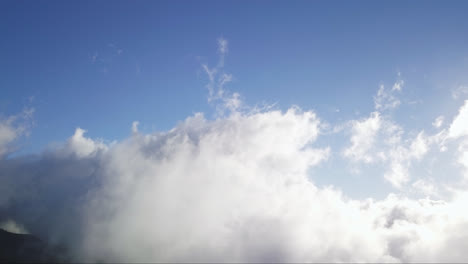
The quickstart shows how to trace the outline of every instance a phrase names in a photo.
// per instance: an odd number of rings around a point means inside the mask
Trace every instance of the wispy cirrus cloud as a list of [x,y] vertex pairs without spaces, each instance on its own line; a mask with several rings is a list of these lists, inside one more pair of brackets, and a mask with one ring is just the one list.
[[240,94],[235,92],[231,93],[225,89],[226,85],[232,82],[233,78],[232,74],[227,73],[223,71],[225,58],[228,52],[228,41],[223,38],[219,38],[217,42],[218,46],[218,50],[219,56],[217,65],[211,69],[207,64],[202,64],[202,67],[208,78],[209,82],[206,86],[208,90],[208,102],[215,102],[220,100],[221,104],[217,104],[217,111],[218,115],[224,115],[225,111],[235,111],[239,109],[242,105],[242,101],[240,99]]
[[401,102],[396,95],[396,93],[401,92],[402,89],[404,84],[404,81],[400,79],[396,82],[395,82],[391,88],[391,89],[386,88],[383,84],[381,85],[380,86],[374,98],[375,109],[379,111],[382,111],[394,109],[398,107],[401,103]]
[[99,68],[99,72],[100,71],[104,73],[108,73],[109,71],[113,66],[114,65],[117,58],[121,57],[124,52],[124,49],[120,48],[115,44],[113,43],[109,43],[105,48],[101,48],[95,51],[90,55],[89,54],[89,59],[92,64]]

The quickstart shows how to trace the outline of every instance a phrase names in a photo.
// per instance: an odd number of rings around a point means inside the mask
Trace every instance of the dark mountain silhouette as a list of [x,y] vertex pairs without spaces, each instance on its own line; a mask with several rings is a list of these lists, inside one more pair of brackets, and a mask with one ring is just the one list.
[[45,242],[34,236],[27,234],[17,234],[8,232],[0,228],[0,263],[51,263],[64,262],[66,259],[59,257],[61,249],[49,247]]

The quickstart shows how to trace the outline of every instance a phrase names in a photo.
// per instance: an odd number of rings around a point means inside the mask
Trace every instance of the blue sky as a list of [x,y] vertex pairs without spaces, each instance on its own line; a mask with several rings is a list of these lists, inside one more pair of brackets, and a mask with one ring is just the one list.
[[[227,89],[239,92],[249,104],[261,102],[276,103],[282,110],[294,104],[306,109],[313,109],[328,120],[350,119],[357,112],[366,113],[373,108],[372,97],[380,83],[392,83],[400,71],[408,87],[403,97],[408,101],[420,100],[427,106],[416,122],[405,120],[410,125],[426,122],[442,111],[456,112],[448,91],[468,81],[465,73],[468,66],[466,3],[462,1],[445,3],[428,1],[354,2],[349,3],[324,1],[290,2],[252,1],[248,3],[207,1],[154,1],[129,3],[125,1],[55,2],[50,4],[22,1],[1,1],[0,83],[2,94],[0,101],[0,112],[6,115],[17,112],[25,106],[35,107],[35,127],[21,150],[27,152],[38,151],[51,142],[64,140],[79,126],[88,130],[88,135],[112,140],[127,137],[132,122],[138,120],[145,131],[166,130],[195,112],[211,113],[214,108],[206,103],[205,77],[200,64],[216,64],[216,38],[223,37],[229,40],[229,54],[226,60],[226,70],[233,74],[234,80]],[[408,111],[418,112],[419,105],[408,107]],[[334,113],[335,108],[341,110],[339,115]]]

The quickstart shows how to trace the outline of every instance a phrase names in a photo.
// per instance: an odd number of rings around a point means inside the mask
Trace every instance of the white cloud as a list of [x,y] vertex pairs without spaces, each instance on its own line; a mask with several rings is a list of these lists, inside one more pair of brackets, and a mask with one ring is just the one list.
[[464,105],[459,109],[459,113],[458,114],[454,119],[449,128],[448,137],[451,138],[457,138],[468,135],[468,100],[465,100]]
[[402,163],[400,157],[396,157],[390,164],[389,170],[384,174],[384,178],[389,182],[395,187],[397,188],[401,188],[403,184],[407,182],[409,179],[408,172],[408,168]]
[[[212,69],[211,69],[206,65],[202,65],[203,68],[206,74],[207,74],[210,81],[210,82],[214,82],[214,78],[217,71],[217,69],[216,68]],[[211,90],[210,89],[210,95],[214,93]]]
[[[418,160],[422,158],[427,152],[429,147],[427,139],[423,132],[420,132],[415,139],[412,140],[405,144],[402,143],[400,138],[393,140],[389,146],[387,151],[389,160],[389,167],[388,171],[384,174],[384,178],[391,183],[394,187],[400,188],[409,181],[409,168],[413,160]],[[409,148],[404,146],[409,143]]]
[[225,98],[224,107],[233,112],[240,108],[242,104],[242,102],[240,99],[240,94],[238,93],[233,93],[231,97],[229,98]]
[[432,124],[435,128],[440,128],[443,124],[444,120],[444,116],[438,116],[434,121]]
[[438,191],[438,189],[436,185],[433,181],[422,179],[417,179],[412,185],[417,192],[421,193],[427,197],[437,197],[439,196]]
[[228,49],[228,42],[227,40],[223,38],[219,38],[218,41],[218,51],[222,54],[223,54],[227,53]]
[[368,152],[373,146],[375,139],[380,128],[382,123],[380,114],[377,112],[372,112],[369,118],[363,120],[355,121],[351,121],[351,146],[343,150],[343,155],[348,158],[354,161],[362,161],[366,163],[369,163],[373,161],[375,157],[374,157]]
[[410,157],[418,159],[420,159],[428,152],[429,146],[427,146],[431,143],[429,139],[425,136],[424,132],[420,132],[410,145]]
[[465,100],[463,105],[459,109],[458,113],[453,120],[448,129],[448,131],[444,130],[441,133],[442,140],[441,141],[441,147],[445,152],[447,149],[446,142],[454,142],[458,145],[456,154],[457,156],[457,161],[465,170],[464,175],[465,179],[468,179],[468,124],[468,100]]
[[1,156],[5,155],[8,151],[8,146],[11,142],[17,138],[17,132],[14,126],[13,128],[12,126],[8,120],[0,123],[0,156]]
[[374,101],[375,109],[379,111],[382,111],[394,109],[398,107],[401,103],[401,102],[395,95],[396,92],[400,92],[402,89],[404,85],[404,81],[403,80],[399,80],[394,83],[394,84],[390,90],[386,89],[384,85],[380,85],[380,87],[377,93],[374,97]]
[[459,85],[456,89],[453,89],[451,93],[453,99],[457,99],[464,95],[467,95],[468,93],[468,86]]
[[218,38],[218,51],[220,54],[216,67],[211,68],[204,64],[202,66],[203,70],[207,75],[209,82],[206,86],[208,90],[208,102],[216,103],[216,112],[218,116],[223,116],[227,113],[238,111],[242,108],[242,102],[238,93],[232,93],[228,91],[225,87],[228,83],[232,82],[233,78],[232,74],[226,73],[223,71],[225,56],[228,51],[228,41],[223,38]]
[[[135,133],[127,139],[108,147],[106,151],[91,152],[91,139],[83,140],[83,130],[77,130],[70,140],[75,142],[73,148],[89,155],[74,155],[67,157],[44,154],[36,159],[4,160],[0,171],[2,180],[11,179],[12,198],[8,204],[1,207],[3,211],[21,212],[15,219],[33,233],[40,233],[50,240],[65,242],[73,251],[76,260],[82,262],[104,261],[139,262],[372,262],[420,262],[467,261],[465,240],[467,236],[468,213],[462,209],[468,200],[463,193],[456,194],[454,198],[446,201],[414,200],[395,194],[377,202],[371,199],[355,200],[348,198],[335,189],[316,187],[307,177],[308,168],[328,159],[329,149],[313,147],[320,134],[320,121],[314,112],[292,108],[285,112],[271,110],[252,114],[235,113],[213,121],[206,120],[202,114],[195,114],[168,132],[152,134]],[[423,152],[419,138],[409,147],[411,156],[419,157]],[[21,190],[44,191],[41,196],[32,196]]]
[[34,109],[24,109],[23,112],[17,115],[13,115],[3,119],[2,119],[0,115],[0,159],[12,151],[12,143],[20,137],[28,133],[28,130],[31,125],[32,121],[32,116],[34,112]]
[[[403,80],[398,80],[393,86],[391,90],[387,90],[382,84],[374,98],[375,108],[380,111],[372,112],[369,118],[362,120],[355,120],[351,121],[351,146],[344,149],[343,155],[354,163],[354,167],[361,162],[369,164],[377,164],[382,167],[384,179],[395,187],[401,190],[410,179],[410,169],[415,161],[421,160],[427,153],[432,144],[441,143],[442,135],[427,136],[424,131],[420,131],[416,137],[412,138],[405,135],[405,131],[400,125],[393,121],[390,115],[385,113],[385,110],[389,110],[395,108],[400,104],[400,100],[393,93],[401,91],[404,84]],[[360,168],[352,167],[351,171],[360,171]]]
[[392,87],[392,91],[401,91],[404,84],[404,81],[400,79],[401,80],[396,81]]
[[[93,140],[89,138],[84,137],[86,130],[82,129],[78,127],[75,131],[74,135],[69,139],[63,150],[66,154],[72,154],[76,155],[81,158],[96,154],[96,152],[106,150],[107,146],[100,140]],[[135,128],[135,124],[132,125],[132,129]]]
[[[0,186],[9,186],[0,195],[0,217],[9,212],[15,212],[15,220],[34,234],[39,234],[50,241],[66,243],[77,261],[168,262],[220,262],[426,262],[467,261],[466,246],[468,215],[463,209],[468,199],[464,193],[454,193],[454,197],[443,201],[409,199],[400,195],[390,195],[385,199],[376,201],[371,199],[355,200],[346,197],[337,189],[316,187],[308,178],[308,169],[328,159],[331,149],[314,147],[320,135],[321,122],[313,111],[301,111],[297,106],[285,112],[271,109],[249,113],[233,112],[229,115],[212,121],[205,119],[202,114],[196,114],[169,131],[153,134],[133,133],[129,138],[111,145],[85,137],[81,128],[55,153],[44,153],[35,158],[2,160],[0,164]],[[392,135],[385,144],[395,144],[387,159],[396,160],[395,171],[400,175],[406,173],[404,159],[420,159],[426,154],[429,137],[422,132],[403,144],[400,128],[383,120],[377,112],[355,124],[356,128],[369,127]],[[434,191],[422,182],[412,185],[429,192]],[[65,148],[74,155],[62,155]]]
[[457,163],[463,167],[464,169],[465,170],[463,176],[464,174],[465,179],[468,179],[468,138],[464,138],[464,139],[458,142],[457,141],[458,145],[456,154],[457,156]]
[[232,75],[224,72],[223,71],[225,56],[227,52],[228,48],[228,41],[222,38],[218,38],[218,50],[220,54],[216,67],[211,68],[204,64],[202,66],[203,69],[208,76],[209,82],[206,86],[209,93],[208,98],[208,102],[215,101],[221,99],[221,100],[225,99],[230,96],[225,90],[225,85],[232,81]]
[[[274,229],[277,225],[272,217],[281,211],[282,198],[274,193],[304,184],[305,188],[315,192],[315,187],[307,181],[307,169],[328,158],[329,148],[314,148],[311,144],[318,138],[320,122],[314,112],[291,108],[286,112],[272,111],[249,114],[234,113],[226,118],[208,122],[200,113],[188,119],[169,132],[149,135],[135,133],[127,140],[111,146],[84,137],[84,130],[78,128],[75,133],[57,153],[32,160],[19,161],[30,165],[16,167],[14,161],[4,161],[7,169],[1,171],[3,180],[9,180],[11,199],[5,199],[4,209],[15,205],[14,201],[23,201],[18,209],[29,211],[21,221],[27,223],[33,233],[46,231],[60,237],[66,230],[56,231],[67,221],[79,231],[77,237],[68,242],[76,246],[77,254],[87,260],[107,259],[132,261],[214,259],[246,260],[250,258],[261,260],[269,256],[254,256],[248,244],[261,246],[270,251],[269,245],[263,245],[262,240],[250,241],[242,236],[243,232],[258,232],[250,226],[271,222]],[[35,177],[46,177],[37,188],[47,190],[47,194],[53,197],[60,195],[64,205],[53,213],[44,207],[39,211],[23,204],[41,204],[42,199],[31,199],[16,191],[34,181]],[[46,228],[27,220],[39,217],[52,218],[65,216],[59,220],[52,220]],[[86,186],[81,193],[61,191],[79,186]],[[124,241],[136,243],[126,251],[119,247]],[[81,212],[79,217],[66,218],[68,210]],[[239,252],[229,253],[229,247],[239,247]],[[59,187],[49,182],[47,178],[65,185]],[[275,207],[269,214],[267,207],[272,201]],[[75,155],[67,156],[61,155],[65,150]],[[78,221],[83,217],[87,219],[84,224]],[[15,178],[8,178],[16,169]],[[62,223],[56,228],[52,223]]]
[[133,134],[137,134],[138,132],[139,121],[134,121],[132,124],[132,128],[131,130]]

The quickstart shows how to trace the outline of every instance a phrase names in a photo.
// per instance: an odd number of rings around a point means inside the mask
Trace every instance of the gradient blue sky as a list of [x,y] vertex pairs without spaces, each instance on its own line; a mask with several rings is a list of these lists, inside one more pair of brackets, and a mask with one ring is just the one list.
[[[437,115],[456,112],[458,107],[450,97],[450,90],[468,81],[468,21],[466,1],[427,1],[349,2],[315,1],[296,2],[252,1],[247,2],[195,1],[81,1],[72,2],[0,1],[0,112],[6,115],[16,113],[26,106],[35,108],[35,126],[30,136],[23,143],[22,152],[38,151],[51,142],[66,140],[78,126],[88,129],[88,135],[109,140],[120,139],[129,135],[132,121],[139,120],[143,131],[166,130],[195,112],[213,113],[213,107],[207,103],[206,77],[201,68],[202,62],[213,66],[217,61],[216,38],[223,37],[229,41],[229,53],[226,59],[226,70],[233,74],[235,80],[226,88],[239,92],[247,103],[275,103],[283,110],[295,103],[305,109],[313,109],[323,118],[332,122],[356,117],[357,113],[367,114],[373,107],[372,97],[380,84],[393,84],[399,71],[406,85],[403,101],[419,103],[406,105],[396,114],[407,127],[430,122]],[[419,112],[420,104],[431,105]],[[417,120],[408,119],[412,114],[417,115]]]

